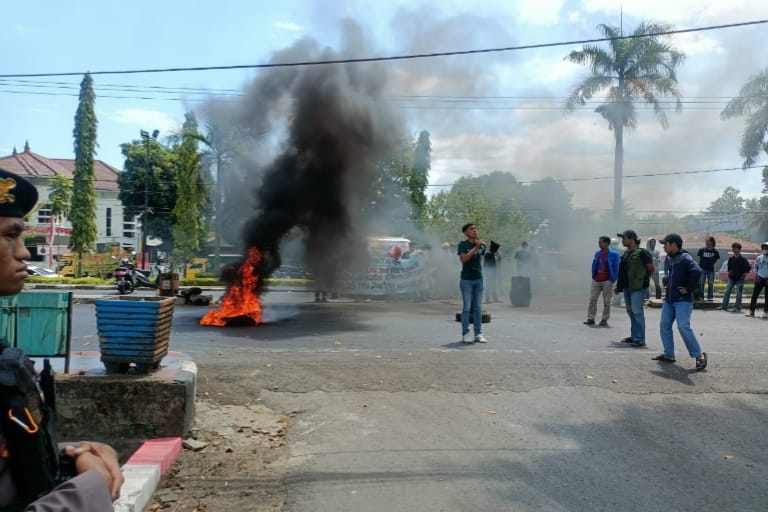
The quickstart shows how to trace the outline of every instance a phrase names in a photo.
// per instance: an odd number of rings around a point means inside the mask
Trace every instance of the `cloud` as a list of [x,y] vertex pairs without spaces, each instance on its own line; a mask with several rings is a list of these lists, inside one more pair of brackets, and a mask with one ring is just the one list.
[[300,25],[293,22],[279,21],[272,24],[276,28],[282,30],[294,32],[298,32],[304,30],[304,27]]
[[555,25],[559,20],[559,14],[565,0],[519,0],[515,3],[517,12],[518,22],[526,24],[537,25]]
[[159,129],[162,133],[167,134],[178,127],[178,122],[171,116],[165,112],[153,110],[141,109],[135,109],[125,108],[106,115],[116,123],[132,125],[147,130]]
[[582,9],[590,13],[617,14],[623,10],[624,15],[655,21],[662,21],[666,23],[685,24],[686,27],[703,22],[732,23],[765,17],[765,0],[712,0],[708,1],[696,0],[648,0],[629,2],[618,2],[614,0],[583,0]]

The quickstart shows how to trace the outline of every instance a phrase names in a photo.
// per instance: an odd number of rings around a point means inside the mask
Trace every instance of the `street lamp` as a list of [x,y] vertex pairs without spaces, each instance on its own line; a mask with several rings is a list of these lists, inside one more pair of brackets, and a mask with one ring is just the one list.
[[[142,225],[142,267],[147,270],[147,264],[149,251],[147,250],[148,208],[149,181],[151,172],[150,157],[150,133],[144,130],[140,130],[140,134],[145,143],[147,152],[145,166],[146,164],[146,173],[144,181],[144,203]],[[159,130],[155,129],[151,135],[151,140],[156,140],[159,134]]]

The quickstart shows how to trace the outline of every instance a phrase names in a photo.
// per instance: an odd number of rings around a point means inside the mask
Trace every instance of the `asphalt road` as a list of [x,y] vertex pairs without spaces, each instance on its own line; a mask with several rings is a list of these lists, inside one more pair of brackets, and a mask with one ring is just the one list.
[[[610,328],[583,327],[587,302],[581,297],[544,297],[525,310],[500,303],[488,306],[494,320],[484,328],[489,344],[458,344],[460,329],[454,318],[457,302],[336,302],[315,305],[307,293],[274,292],[264,297],[266,325],[222,329],[198,326],[204,308],[180,307],[176,309],[171,349],[187,353],[199,364],[199,387],[228,403],[243,404],[258,399],[275,411],[296,413],[287,438],[291,453],[282,483],[287,511],[592,511],[764,511],[768,505],[768,401],[767,397],[768,321],[715,311],[695,312],[693,325],[710,360],[708,371],[696,373],[680,342],[675,365],[650,361],[661,349],[658,334],[659,309],[646,309],[649,349],[634,349],[617,341],[629,333],[625,311],[614,309]],[[89,349],[97,345],[93,305],[75,306],[73,349]]]

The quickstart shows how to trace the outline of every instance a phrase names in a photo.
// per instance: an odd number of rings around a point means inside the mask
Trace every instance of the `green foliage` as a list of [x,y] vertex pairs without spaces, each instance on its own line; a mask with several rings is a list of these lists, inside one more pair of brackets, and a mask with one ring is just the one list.
[[768,67],[749,79],[742,87],[738,95],[729,102],[721,113],[721,118],[728,119],[735,117],[747,116],[747,120],[742,137],[739,153],[745,159],[742,165],[746,168],[754,165],[759,154],[762,149],[768,150],[766,143],[768,136]]
[[145,183],[148,188],[148,235],[165,240],[164,250],[169,250],[172,238],[172,220],[171,215],[177,196],[177,186],[175,175],[177,155],[157,141],[150,139],[146,141],[139,139],[121,145],[121,151],[125,159],[123,171],[118,177],[119,198],[127,211],[134,215],[141,215],[144,209]]
[[97,120],[95,112],[95,96],[91,74],[86,74],[82,80],[77,111],[75,117],[75,126],[73,131],[75,159],[74,180],[74,186],[69,217],[72,224],[72,230],[70,238],[70,246],[76,253],[82,253],[92,248],[97,236],[96,217],[96,196],[94,184],[94,157],[97,145]]
[[669,30],[670,26],[642,23],[631,34],[636,37],[629,39],[615,39],[622,35],[621,28],[600,24],[598,29],[604,37],[611,38],[606,47],[589,44],[565,57],[568,61],[588,66],[592,72],[574,90],[566,102],[566,109],[573,111],[576,107],[587,105],[587,101],[602,91],[607,91],[607,100],[595,109],[608,123],[609,129],[613,131],[615,140],[614,170],[615,178],[614,214],[621,215],[623,167],[623,128],[635,128],[637,122],[635,102],[642,102],[652,106],[655,114],[663,128],[669,127],[664,103],[659,97],[670,96],[675,97],[675,108],[679,111],[682,107],[675,69],[684,61],[684,54],[672,48],[665,36],[646,36],[651,34]]
[[53,285],[57,284],[66,285],[112,285],[113,281],[110,279],[102,279],[94,277],[82,277],[78,278],[62,277],[49,278],[40,276],[28,276],[25,281],[28,283]]
[[739,190],[729,186],[724,189],[724,190],[721,196],[710,204],[711,205],[707,208],[707,212],[718,214],[740,213],[745,211],[745,200],[741,196]]
[[48,200],[51,206],[51,212],[54,217],[59,220],[63,218],[67,218],[69,214],[72,202],[73,186],[73,181],[67,177],[62,175],[55,175],[49,181],[50,192]]
[[519,198],[523,193],[521,186],[511,174],[498,172],[476,177],[461,177],[449,191],[443,191],[433,196],[429,201],[426,208],[425,227],[428,233],[443,241],[455,241],[463,239],[460,229],[464,223],[473,222],[477,224],[481,237],[486,240],[492,239],[500,243],[505,248],[511,248],[519,245],[520,241],[528,238],[529,232],[528,219],[522,210]]
[[177,198],[172,212],[174,252],[183,264],[193,257],[200,247],[200,241],[205,235],[205,225],[202,213],[208,202],[210,183],[204,176],[202,170],[201,155],[198,148],[201,137],[198,131],[198,125],[193,112],[185,114],[185,121],[177,144],[172,148],[176,155],[175,164],[175,177],[177,192]]
[[429,172],[431,168],[431,146],[430,135],[428,131],[424,130],[419,135],[413,154],[413,159],[411,173],[408,182],[408,186],[413,212],[412,218],[419,222],[423,222],[427,203],[426,190],[428,184]]

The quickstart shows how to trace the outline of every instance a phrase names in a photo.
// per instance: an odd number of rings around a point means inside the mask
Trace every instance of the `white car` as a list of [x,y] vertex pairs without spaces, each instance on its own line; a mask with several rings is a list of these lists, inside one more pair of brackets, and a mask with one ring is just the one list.
[[30,264],[27,264],[27,271],[30,276],[42,277],[53,278],[60,276],[54,271],[50,269],[45,268]]

